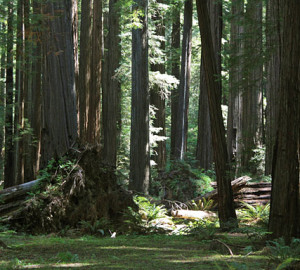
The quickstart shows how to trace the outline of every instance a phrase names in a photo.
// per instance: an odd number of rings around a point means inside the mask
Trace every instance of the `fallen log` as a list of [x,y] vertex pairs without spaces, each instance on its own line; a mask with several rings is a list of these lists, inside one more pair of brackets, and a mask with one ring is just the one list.
[[38,179],[33,181],[22,184],[4,189],[0,191],[0,204],[5,204],[12,201],[16,201],[22,199],[28,195],[28,192],[32,191],[41,180],[42,179]]
[[202,219],[207,218],[216,217],[216,215],[214,212],[208,211],[204,211],[186,210],[174,210],[172,211],[171,212],[172,216],[176,218],[189,219]]

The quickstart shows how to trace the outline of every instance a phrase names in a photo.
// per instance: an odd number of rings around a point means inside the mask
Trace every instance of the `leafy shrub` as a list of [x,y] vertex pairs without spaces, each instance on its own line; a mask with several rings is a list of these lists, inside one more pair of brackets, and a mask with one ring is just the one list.
[[79,261],[79,257],[78,254],[74,254],[69,251],[65,252],[59,252],[56,256],[56,260],[57,258],[58,262],[70,263],[71,262],[77,262]]
[[136,211],[130,207],[128,207],[128,211],[125,215],[127,219],[126,218],[126,223],[129,225],[130,229],[136,232],[146,233],[153,232],[157,231],[156,222],[155,221],[161,218],[167,218],[167,210],[162,206],[158,206],[150,202],[147,198],[139,196],[135,196],[134,199],[135,204],[138,206],[138,211]]
[[80,221],[80,226],[82,230],[86,233],[94,235],[100,235],[104,236],[106,228],[107,230],[109,225],[110,224],[108,220],[104,218],[102,218],[93,222],[89,221]]
[[268,223],[270,208],[270,204],[262,205],[257,205],[253,206],[249,204],[243,202],[244,209],[239,210],[239,215],[241,222],[249,224],[256,224],[267,225]]

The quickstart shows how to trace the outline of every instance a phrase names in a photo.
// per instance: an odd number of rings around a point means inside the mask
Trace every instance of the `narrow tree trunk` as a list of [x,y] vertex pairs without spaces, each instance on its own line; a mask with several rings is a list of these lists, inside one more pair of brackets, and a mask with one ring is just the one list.
[[120,66],[121,57],[120,36],[119,38],[120,30],[119,16],[120,16],[119,0],[110,0],[109,7],[109,20],[108,27],[109,27],[107,40],[108,46],[108,50],[105,57],[106,77],[103,84],[103,101],[102,105],[103,113],[103,157],[106,163],[115,167],[117,164],[117,155],[119,136],[121,128],[121,85],[118,77],[116,73],[117,70]]
[[30,18],[29,19],[30,13],[30,8],[29,1],[24,1],[24,19],[25,41],[25,62],[24,85],[24,129],[27,131],[23,137],[24,153],[23,152],[24,172],[24,178],[17,184],[32,181],[34,178],[33,168],[32,149],[32,134],[31,130],[32,126],[32,90],[31,86],[32,76],[31,77],[32,72],[31,68],[32,68],[31,62],[32,62],[31,54],[32,46],[32,41],[30,35],[31,35]]
[[208,94],[209,108],[211,123],[212,142],[213,146],[214,157],[217,181],[218,199],[218,207],[220,224],[221,228],[226,229],[229,227],[237,227],[237,220],[234,208],[233,195],[231,185],[230,167],[228,162],[228,158],[225,137],[225,130],[223,122],[221,107],[221,98],[219,94],[221,91],[221,85],[219,80],[216,80],[216,74],[218,74],[215,54],[213,44],[209,17],[206,0],[196,0],[199,26],[200,30],[204,64]]
[[236,155],[239,143],[238,137],[240,132],[240,117],[239,110],[241,101],[240,96],[242,83],[241,64],[241,48],[241,35],[243,31],[242,21],[244,6],[244,1],[235,0],[232,1],[231,10],[232,19],[231,19],[230,42],[230,58],[229,81],[229,90],[228,107],[227,130],[227,149],[228,153],[229,161],[232,162],[236,161]]
[[[4,84],[5,76],[5,72],[6,56],[5,47],[0,50],[1,51],[0,62],[0,80],[1,78],[0,85],[0,121],[5,124],[5,110],[4,112],[5,106],[5,82]],[[3,172],[4,166],[3,168],[4,163],[3,156],[4,136],[4,126],[1,126],[0,129],[0,176],[1,182],[3,179]],[[0,25],[1,32],[5,32],[6,26],[3,22]],[[4,45],[6,42],[5,35],[1,36],[1,41]]]
[[13,128],[13,123],[14,125],[13,118],[13,40],[14,36],[13,31],[13,1],[8,1],[7,8],[8,6],[7,23],[7,49],[6,72],[6,102],[5,125],[5,154],[4,177],[4,188],[6,188],[15,185],[13,169],[14,167],[13,156],[13,135],[14,137]]
[[[32,124],[34,140],[36,141],[32,150],[33,152],[32,156],[33,162],[34,178],[36,177],[39,170],[40,159],[41,141],[41,105],[42,101],[41,90],[42,92],[41,84],[42,64],[41,60],[42,55],[41,42],[41,36],[42,34],[40,29],[39,29],[41,22],[39,19],[36,24],[33,25],[35,34],[33,37],[33,51],[32,74],[32,109],[33,107],[32,116]],[[32,1],[33,11],[33,15],[35,17],[36,21],[42,13],[41,9],[41,5],[37,0]]]
[[75,142],[77,135],[75,88],[74,61],[73,48],[72,21],[72,0],[65,0],[46,4],[43,11],[46,17],[45,24],[45,28],[43,40],[43,54],[44,58],[43,73],[43,122],[42,137],[41,164],[43,168],[51,158],[57,158],[64,154]]
[[[173,11],[173,15],[172,34],[171,33],[172,39],[171,45],[172,47],[172,57],[171,61],[172,63],[172,70],[171,72],[173,76],[179,80],[180,78],[180,52],[179,54],[180,46],[180,9],[176,6]],[[176,130],[177,121],[178,101],[178,88],[174,88],[171,94],[171,140],[170,159],[174,159],[175,150]]]
[[86,142],[87,130],[87,124],[89,103],[90,97],[91,78],[92,42],[92,0],[82,1],[81,12],[81,25],[80,48],[79,71],[78,99],[79,117],[79,136],[80,142],[84,144]]
[[288,242],[293,237],[300,238],[300,219],[299,196],[299,165],[298,152],[300,113],[300,80],[299,76],[300,64],[299,60],[300,58],[300,30],[300,6],[298,0],[287,1],[283,0],[282,42],[280,80],[280,97],[279,120],[273,158],[271,206],[270,212],[269,229],[273,234],[273,238],[284,237]]
[[[209,114],[209,110],[206,85],[205,80],[205,71],[203,65],[203,56],[201,60],[200,81],[199,110],[198,113],[198,132],[197,147],[196,158],[199,162],[199,168],[210,169],[213,161],[212,145],[211,136],[211,131]],[[216,58],[218,74],[221,74],[221,49],[222,27],[222,23],[221,19],[222,15],[222,5],[216,1],[209,1],[208,7],[210,15],[211,25],[211,30],[215,52],[216,52]]]
[[144,193],[148,193],[150,178],[150,160],[149,137],[149,88],[148,81],[149,83],[148,70],[148,38],[147,34],[148,30],[148,22],[147,18],[148,4],[148,0],[135,0],[134,9],[138,9],[143,12],[143,16],[140,17],[142,29],[132,29],[132,92],[131,115],[131,136],[130,159],[130,183],[129,188]]
[[180,82],[178,92],[178,104],[176,120],[177,120],[176,126],[174,155],[175,159],[180,160],[184,160],[184,155],[186,151],[187,145],[188,114],[189,97],[190,77],[191,60],[192,38],[192,28],[193,6],[193,0],[186,0],[184,7],[184,24],[182,46],[181,67],[181,71]]
[[[155,114],[155,118],[153,122],[153,127],[161,129],[157,135],[166,137],[165,128],[165,96],[161,93],[162,89],[158,85],[154,85],[150,91],[150,104],[156,108]],[[162,171],[165,169],[166,161],[166,141],[157,141],[157,147],[154,148],[155,153],[152,158],[156,162],[158,171]],[[155,26],[155,35],[160,36],[164,38],[165,34],[164,24],[161,18],[157,14],[153,19]],[[157,63],[151,65],[151,71],[156,72],[163,74],[165,73],[165,63]],[[165,47],[165,42],[161,40],[160,45],[160,50],[164,51]]]

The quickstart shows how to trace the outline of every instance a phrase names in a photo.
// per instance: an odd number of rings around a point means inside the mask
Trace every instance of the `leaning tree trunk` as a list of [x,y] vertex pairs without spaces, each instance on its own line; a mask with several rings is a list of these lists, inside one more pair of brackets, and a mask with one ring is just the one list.
[[[203,56],[201,61],[200,80],[200,91],[199,100],[198,123],[198,133],[197,146],[196,159],[198,160],[200,168],[210,169],[213,161],[210,121],[209,114],[209,109],[208,102],[206,85],[205,80],[205,72],[203,64]],[[222,5],[217,1],[209,1],[208,7],[210,15],[211,25],[211,30],[214,47],[216,54],[216,58],[218,74],[221,74],[221,48],[222,26],[222,22],[221,18],[222,14]]]
[[273,158],[272,179],[272,190],[269,229],[273,234],[273,238],[284,237],[288,242],[293,237],[300,238],[300,219],[299,196],[299,165],[298,152],[300,113],[300,80],[299,76],[300,62],[300,30],[300,6],[298,0],[283,1],[282,41],[280,81],[280,97],[279,120]]
[[63,0],[65,1],[49,2],[44,8],[44,13],[46,17],[45,22],[45,29],[48,30],[44,32],[43,41],[43,53],[44,57],[43,74],[43,117],[42,138],[41,161],[43,168],[52,157],[56,158],[61,156],[74,144],[77,137],[77,132],[75,86],[73,44],[72,25],[72,0]]
[[147,36],[148,28],[147,14],[148,8],[148,0],[136,0],[133,8],[142,10],[144,15],[140,19],[142,26],[141,28],[132,30],[132,90],[131,113],[131,133],[130,156],[130,183],[129,188],[136,191],[145,193],[147,194],[149,189],[150,175],[150,157],[149,134],[149,95],[148,60],[148,34]]
[[181,68],[180,82],[178,90],[178,104],[176,120],[177,120],[176,126],[175,141],[174,158],[177,160],[183,160],[186,151],[187,145],[188,116],[189,95],[190,81],[191,56],[192,44],[192,28],[193,6],[193,0],[186,0],[184,7],[184,21],[182,45]]
[[209,17],[206,0],[196,0],[197,6],[198,19],[201,36],[201,40],[204,60],[204,64],[208,94],[209,108],[211,123],[212,142],[217,180],[218,200],[218,212],[221,228],[226,229],[229,227],[237,227],[237,219],[234,207],[233,195],[231,185],[231,178],[226,145],[225,134],[225,130],[222,116],[221,105],[221,98],[219,94],[221,90],[221,86],[220,81],[215,78],[216,74],[218,74],[215,54],[213,44]]

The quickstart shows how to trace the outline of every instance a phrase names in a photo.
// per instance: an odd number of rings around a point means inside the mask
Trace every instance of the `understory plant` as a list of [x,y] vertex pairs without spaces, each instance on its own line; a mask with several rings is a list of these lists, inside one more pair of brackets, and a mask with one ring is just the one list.
[[262,205],[263,204],[254,205],[254,206],[244,202],[242,203],[244,207],[244,208],[240,210],[239,211],[239,217],[242,223],[251,224],[267,225],[268,223],[270,208],[270,204]]
[[130,207],[128,207],[128,212],[125,214],[126,218],[126,222],[129,226],[129,229],[135,232],[140,233],[147,233],[159,231],[158,223],[157,221],[162,218],[169,218],[167,215],[167,211],[163,206],[152,203],[147,198],[140,196],[135,196],[134,201],[138,208],[137,211]]

